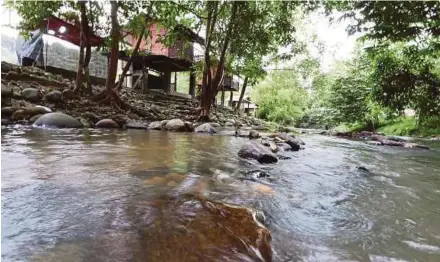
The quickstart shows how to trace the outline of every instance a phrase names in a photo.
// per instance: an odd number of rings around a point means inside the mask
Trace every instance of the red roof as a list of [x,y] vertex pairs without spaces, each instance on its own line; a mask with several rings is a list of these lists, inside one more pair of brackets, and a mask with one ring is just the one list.
[[[51,30],[55,32],[54,36],[61,39],[69,42],[78,46],[80,45],[80,28],[54,16],[50,16],[43,21],[43,26],[47,28],[47,31]],[[93,34],[90,34],[89,42],[91,46],[98,46],[104,44],[104,39],[100,37]],[[60,32],[60,28],[64,26],[66,30],[62,33]]]

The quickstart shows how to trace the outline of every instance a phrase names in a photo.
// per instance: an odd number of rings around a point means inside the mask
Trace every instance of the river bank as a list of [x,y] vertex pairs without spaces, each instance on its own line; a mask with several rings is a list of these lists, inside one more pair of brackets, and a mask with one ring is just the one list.
[[[389,121],[379,124],[375,131],[384,135],[391,136],[413,137],[416,138],[427,138],[440,139],[440,128],[437,120],[432,120],[422,125],[418,125],[415,117],[411,116],[407,116],[405,117],[400,117],[392,121]],[[342,124],[332,129],[336,132],[351,132],[372,131],[370,126],[370,128],[363,124],[353,123],[355,124]]]
[[[110,106],[92,101],[90,97],[72,91],[74,87],[74,79],[66,79],[59,75],[55,75],[34,67],[19,67],[2,61],[2,90],[1,94],[2,100],[2,125],[31,124],[37,120],[40,115],[52,112],[60,112],[71,116],[79,121],[83,126],[94,127],[100,120],[110,119],[118,124],[112,126],[123,128],[147,128],[151,122],[176,119],[190,123],[194,126],[199,124],[195,121],[197,117],[195,110],[197,104],[197,100],[185,98],[175,95],[169,95],[153,91],[144,94],[137,90],[126,88],[122,89],[120,94],[123,101],[130,105],[134,110],[119,110]],[[234,113],[231,109],[224,107],[213,107],[210,117],[214,125],[243,127],[262,130],[266,128],[266,123],[262,120]],[[99,93],[104,87],[100,85],[93,85],[93,94]]]

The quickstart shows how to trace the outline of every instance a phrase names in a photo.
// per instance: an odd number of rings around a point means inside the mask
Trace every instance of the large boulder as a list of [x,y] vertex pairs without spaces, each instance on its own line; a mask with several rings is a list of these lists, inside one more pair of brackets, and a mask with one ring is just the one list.
[[145,122],[136,121],[131,119],[128,119],[125,124],[125,128],[132,129],[146,129],[148,128],[148,124]]
[[239,150],[238,155],[243,158],[254,159],[261,163],[274,163],[278,161],[277,157],[272,153],[269,149],[262,145],[257,143],[248,143],[244,145],[243,145],[241,149]]
[[24,89],[23,89],[21,94],[23,98],[31,102],[36,102],[40,101],[41,97],[41,95],[38,89],[34,88],[26,88]]
[[182,120],[178,119],[173,119],[171,120],[170,120],[166,123],[165,128],[166,130],[173,131],[182,132],[187,131],[186,124]]
[[33,125],[36,126],[52,127],[63,128],[81,128],[82,124],[76,119],[71,116],[68,115],[63,113],[56,112],[54,113],[49,113],[44,115],[40,117],[35,121]]
[[217,133],[217,130],[213,127],[211,123],[205,123],[200,125],[195,128],[195,132],[202,133]]
[[284,142],[291,146],[291,150],[296,151],[300,150],[300,142],[293,136],[288,134],[282,133],[278,133],[277,136],[279,138]]
[[119,128],[120,126],[114,120],[110,119],[103,119],[99,121],[95,124],[96,129],[97,128]]
[[46,95],[46,99],[51,102],[56,102],[54,103],[61,101],[62,97],[62,93],[61,92],[57,90],[54,90],[50,92]]

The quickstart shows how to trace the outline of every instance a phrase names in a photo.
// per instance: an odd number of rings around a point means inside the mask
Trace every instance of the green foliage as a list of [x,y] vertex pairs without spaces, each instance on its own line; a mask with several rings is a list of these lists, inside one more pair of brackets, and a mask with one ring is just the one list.
[[284,124],[293,124],[298,122],[302,117],[306,106],[307,98],[307,91],[301,87],[296,75],[288,71],[278,71],[270,73],[264,81],[255,87],[256,93],[255,98],[259,106],[258,113],[261,118]]
[[422,120],[426,117],[440,114],[440,75],[438,70],[434,66],[438,61],[429,56],[423,56],[417,46],[400,44],[402,45],[392,45],[388,47],[375,50],[370,55],[373,62],[373,72],[372,76],[373,84],[373,94],[376,100],[387,107],[392,107],[401,111],[406,108],[411,108],[415,109]]

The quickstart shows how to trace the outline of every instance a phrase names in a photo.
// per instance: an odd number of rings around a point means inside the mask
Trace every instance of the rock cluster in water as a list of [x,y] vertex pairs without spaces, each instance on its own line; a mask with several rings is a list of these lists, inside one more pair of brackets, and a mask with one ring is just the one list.
[[[271,163],[275,163],[279,160],[284,160],[291,158],[283,155],[275,154],[281,151],[297,151],[301,149],[301,146],[305,144],[300,138],[296,137],[292,134],[282,133],[275,133],[262,137],[260,141],[250,141],[242,146],[238,153],[238,157],[249,159],[254,159],[263,164]],[[251,140],[256,137],[260,137],[260,134],[254,130],[249,131],[249,137]]]
[[429,149],[429,147],[415,143],[409,142],[401,138],[397,137],[390,136],[386,136],[380,133],[373,132],[367,131],[363,131],[359,132],[338,132],[331,134],[340,137],[352,139],[358,139],[367,140],[367,143],[373,145],[392,146],[408,148],[414,148]]

